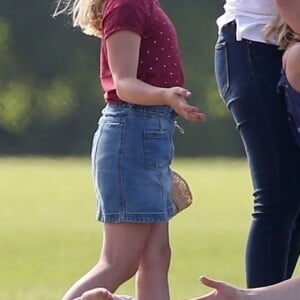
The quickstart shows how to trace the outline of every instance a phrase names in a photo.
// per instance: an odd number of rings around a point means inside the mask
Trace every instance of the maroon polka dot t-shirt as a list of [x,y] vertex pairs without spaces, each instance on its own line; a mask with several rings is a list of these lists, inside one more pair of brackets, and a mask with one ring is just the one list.
[[102,26],[103,30],[102,35],[100,67],[100,79],[104,92],[104,98],[106,102],[123,102],[117,96],[111,72],[108,64],[106,44],[105,42],[108,37],[114,33],[121,30],[130,30],[140,35],[141,40],[137,78],[149,84],[159,87],[165,87],[182,86],[184,78],[182,68],[180,51],[178,45],[176,32],[172,23],[161,7],[157,0],[107,0],[104,9]]

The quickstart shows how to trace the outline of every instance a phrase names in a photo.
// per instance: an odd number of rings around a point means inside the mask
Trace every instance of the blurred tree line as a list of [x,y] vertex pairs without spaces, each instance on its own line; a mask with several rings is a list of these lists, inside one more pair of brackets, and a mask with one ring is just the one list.
[[[99,39],[84,35],[77,29],[72,28],[70,17],[60,17],[54,20],[51,16],[55,7],[55,2],[48,0],[33,0],[21,1],[0,1],[0,154],[36,154],[59,155],[85,155],[89,153],[92,136],[97,124],[98,117],[103,106],[102,91],[99,86],[98,69],[99,62],[98,55],[100,43]],[[181,47],[186,78],[186,85],[192,92],[191,102],[198,105],[209,118],[204,125],[190,124],[181,119],[177,120],[185,130],[185,135],[175,132],[176,155],[194,156],[206,155],[228,155],[232,156],[243,155],[242,146],[231,117],[217,92],[213,67],[214,44],[216,39],[217,31],[215,20],[222,12],[223,0],[161,0],[161,4],[166,10],[176,26]]]

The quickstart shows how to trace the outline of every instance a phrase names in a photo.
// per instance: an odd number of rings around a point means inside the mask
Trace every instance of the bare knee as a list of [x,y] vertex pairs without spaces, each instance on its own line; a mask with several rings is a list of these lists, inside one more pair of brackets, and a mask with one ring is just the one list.
[[143,254],[141,262],[144,267],[153,267],[168,268],[171,258],[171,249],[168,243],[165,244],[157,247],[150,247],[146,249],[145,250]]
[[117,267],[117,272],[120,272],[120,279],[122,282],[126,281],[131,278],[135,275],[138,269],[139,263],[138,259],[137,261],[129,262],[123,262],[118,264]]
[[[113,277],[114,281],[118,283],[118,285],[129,279],[135,275],[138,269],[139,263],[139,259],[137,258],[134,260],[129,260],[131,259],[126,260],[118,258],[114,259],[110,259],[108,262],[105,258],[101,258],[94,268],[95,268],[97,275],[98,273],[100,277]],[[114,290],[115,286],[113,289]]]

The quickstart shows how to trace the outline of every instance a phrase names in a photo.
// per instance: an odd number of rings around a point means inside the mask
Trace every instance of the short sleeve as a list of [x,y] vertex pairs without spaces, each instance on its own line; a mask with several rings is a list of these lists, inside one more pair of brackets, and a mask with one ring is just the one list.
[[129,30],[135,32],[141,36],[144,30],[145,20],[145,9],[136,3],[137,1],[128,0],[126,1],[114,1],[114,5],[107,7],[104,12],[102,23],[102,38],[105,40],[112,34],[118,31],[125,30]]

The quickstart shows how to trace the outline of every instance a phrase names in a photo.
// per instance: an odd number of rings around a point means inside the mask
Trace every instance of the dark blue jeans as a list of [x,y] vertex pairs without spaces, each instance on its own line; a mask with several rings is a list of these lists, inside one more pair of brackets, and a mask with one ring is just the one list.
[[234,22],[225,26],[217,41],[215,52],[215,70],[217,82],[220,93],[232,115],[243,142],[249,165],[253,186],[254,206],[253,217],[248,239],[246,253],[246,274],[248,287],[264,286],[278,282],[288,278],[292,275],[299,255],[300,247],[300,151],[293,139],[290,130],[284,99],[277,92],[277,85],[281,70],[281,59],[282,53],[274,46],[247,40],[236,41]]

